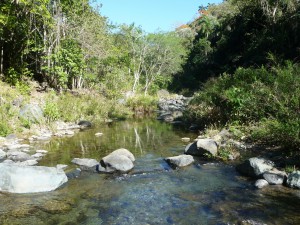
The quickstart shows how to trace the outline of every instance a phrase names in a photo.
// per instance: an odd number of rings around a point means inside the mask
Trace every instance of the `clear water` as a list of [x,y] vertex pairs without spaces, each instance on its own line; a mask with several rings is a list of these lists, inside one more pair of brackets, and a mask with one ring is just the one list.
[[[135,168],[129,175],[107,175],[94,173],[83,173],[79,178],[70,180],[66,185],[55,191],[47,193],[31,194],[14,194],[0,193],[0,224],[38,225],[42,224],[51,225],[62,224],[66,225],[81,224],[93,225],[98,224],[216,224],[243,224],[242,221],[248,220],[266,224],[300,224],[299,202],[300,198],[300,191],[290,189],[280,186],[271,186],[261,190],[253,189],[253,181],[247,180],[236,173],[234,167],[220,163],[208,163],[197,159],[194,165],[178,170],[173,170],[163,161],[163,157],[182,154],[185,144],[181,142],[181,137],[187,137],[195,138],[197,134],[187,133],[170,125],[153,120],[142,120],[140,121],[126,121],[105,125],[78,133],[74,137],[54,139],[47,143],[37,143],[35,147],[49,150],[49,154],[41,161],[41,165],[69,164],[74,157],[83,157],[99,159],[116,149],[122,147],[126,148],[133,152],[136,157]],[[94,136],[95,132],[103,132],[103,136],[99,137]]]

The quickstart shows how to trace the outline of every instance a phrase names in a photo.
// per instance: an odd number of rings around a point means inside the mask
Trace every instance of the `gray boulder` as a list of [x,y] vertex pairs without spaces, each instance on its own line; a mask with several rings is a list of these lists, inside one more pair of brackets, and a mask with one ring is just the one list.
[[185,149],[185,154],[199,156],[204,156],[205,154],[209,154],[213,156],[216,156],[218,152],[218,146],[216,142],[212,139],[204,138],[206,139],[199,139],[195,142],[191,144],[187,145],[187,146]]
[[214,156],[216,156],[218,152],[218,146],[216,142],[212,139],[199,139],[197,142],[197,147],[200,151],[205,153],[209,153]]
[[19,117],[23,119],[34,123],[38,123],[42,121],[43,117],[43,112],[41,108],[38,105],[34,104],[28,104],[21,108],[21,109],[19,113]]
[[271,170],[273,171],[268,171],[263,174],[263,178],[271,185],[275,185],[282,184],[284,183],[287,177],[287,174],[284,172],[276,170]]
[[68,181],[68,179],[64,172],[53,167],[26,166],[22,166],[11,164],[0,164],[0,191],[14,193],[28,193],[45,192],[52,191],[56,189]]
[[264,187],[269,185],[268,181],[267,181],[263,179],[258,179],[255,183],[255,187],[260,189]]
[[6,156],[6,152],[4,152],[1,148],[0,151],[0,160],[5,158]]
[[246,176],[257,178],[261,177],[263,173],[264,173],[273,169],[274,165],[274,164],[272,161],[261,158],[254,157],[247,160],[246,160],[241,164],[236,167],[237,171]]
[[194,162],[194,160],[192,156],[190,155],[181,155],[177,156],[165,158],[165,161],[172,165],[179,167],[183,167],[189,165]]
[[71,162],[77,165],[79,165],[82,170],[91,170],[96,171],[99,164],[99,162],[98,161],[94,159],[84,158],[74,158]]
[[32,158],[31,157],[29,154],[23,152],[17,151],[13,151],[11,152],[7,152],[7,158],[12,160],[16,162],[21,162],[26,161]]
[[128,150],[124,148],[119,148],[121,149],[118,149],[110,153],[109,155],[122,155],[128,157],[133,163],[135,160],[135,158],[133,154]]
[[185,148],[185,154],[192,155],[198,155],[198,153],[197,142],[195,142],[188,144]]
[[300,190],[300,171],[294,171],[294,172],[288,175],[287,180],[287,185],[290,187],[295,188],[299,188]]
[[100,172],[106,172],[110,173],[118,171],[121,172],[127,172],[131,170],[134,166],[133,161],[134,163],[135,159],[132,153],[126,149],[119,149],[102,158],[102,159],[98,168],[99,173]]

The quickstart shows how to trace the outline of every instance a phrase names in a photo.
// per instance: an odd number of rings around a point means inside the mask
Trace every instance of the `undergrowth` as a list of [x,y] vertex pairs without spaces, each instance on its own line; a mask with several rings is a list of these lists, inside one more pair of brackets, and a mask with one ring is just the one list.
[[213,124],[217,126],[237,126],[246,127],[248,132],[248,136],[256,141],[262,141],[266,143],[281,145],[288,148],[299,149],[300,143],[300,66],[287,61],[284,66],[275,66],[271,68],[238,68],[233,75],[224,74],[218,78],[211,79],[203,85],[202,90],[194,95],[194,97],[184,115],[186,119],[197,123],[204,128]]

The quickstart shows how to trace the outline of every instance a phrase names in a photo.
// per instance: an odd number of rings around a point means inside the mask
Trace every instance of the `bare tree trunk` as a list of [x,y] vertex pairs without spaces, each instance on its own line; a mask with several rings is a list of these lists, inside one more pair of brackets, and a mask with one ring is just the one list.
[[1,45],[0,56],[0,76],[3,76],[3,56],[4,52],[3,45]]

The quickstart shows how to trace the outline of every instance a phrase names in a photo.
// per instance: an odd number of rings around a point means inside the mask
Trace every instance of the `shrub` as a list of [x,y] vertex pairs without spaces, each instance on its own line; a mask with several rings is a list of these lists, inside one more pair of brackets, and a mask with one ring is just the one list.
[[202,125],[217,124],[222,125],[231,124],[247,126],[252,124],[256,124],[255,128],[252,132],[252,137],[256,139],[284,145],[285,146],[299,146],[300,142],[300,84],[300,66],[287,61],[282,67],[278,66],[267,69],[263,67],[257,69],[251,68],[238,68],[233,75],[224,74],[218,78],[212,79],[203,85],[202,90],[195,95],[188,108],[186,118],[196,121]]

